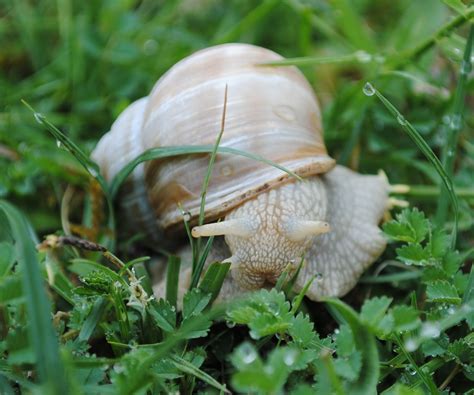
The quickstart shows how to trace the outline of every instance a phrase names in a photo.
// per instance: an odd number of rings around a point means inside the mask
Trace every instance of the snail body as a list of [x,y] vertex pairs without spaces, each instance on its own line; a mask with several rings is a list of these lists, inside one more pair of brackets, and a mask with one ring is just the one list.
[[[221,125],[224,91],[228,87],[227,109],[221,146],[247,151],[273,161],[304,178],[300,181],[265,163],[235,155],[218,155],[212,173],[206,199],[205,225],[193,227],[193,237],[225,236],[216,243],[210,258],[231,262],[231,273],[221,293],[225,297],[241,290],[257,289],[274,283],[290,262],[298,264],[303,254],[307,262],[297,281],[297,286],[316,273],[322,273],[325,283],[314,283],[308,295],[314,299],[329,295],[341,296],[354,285],[363,270],[379,256],[386,245],[377,225],[383,215],[388,195],[388,184],[382,177],[362,176],[340,166],[328,155],[323,141],[319,106],[310,85],[298,69],[291,67],[278,68],[258,65],[282,59],[279,55],[266,49],[245,44],[225,44],[200,51],[176,64],[158,81],[148,96],[134,103],[123,112],[97,146],[92,156],[99,164],[106,179],[111,179],[120,168],[146,149],[162,146],[214,144]],[[122,188],[121,205],[136,230],[145,230],[150,239],[157,240],[164,234],[183,231],[183,209],[191,224],[196,226],[199,213],[202,181],[207,169],[209,156],[195,155],[150,162],[138,166]]]

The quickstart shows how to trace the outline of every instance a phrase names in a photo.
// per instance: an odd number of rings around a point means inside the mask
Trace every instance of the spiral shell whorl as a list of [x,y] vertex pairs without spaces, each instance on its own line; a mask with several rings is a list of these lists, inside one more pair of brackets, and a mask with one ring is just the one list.
[[[133,160],[145,150],[142,143],[141,134],[144,114],[148,99],[144,97],[134,102],[123,111],[112,126],[110,131],[103,136],[91,156],[99,165],[105,179],[110,182],[124,166]],[[120,199],[121,213],[132,231],[145,233],[150,240],[158,240],[160,230],[157,225],[156,218],[150,203],[145,183],[144,164],[140,163],[134,170],[121,188]]]
[[[294,67],[271,67],[258,64],[283,59],[279,55],[267,49],[245,44],[225,44],[200,51],[181,61],[168,71],[157,83],[150,94],[143,125],[142,140],[145,148],[190,144],[213,145],[220,129],[225,87],[228,86],[227,114],[221,146],[227,146],[256,154],[273,161],[303,176],[325,173],[334,166],[334,160],[328,156],[323,142],[319,106],[311,87],[299,70]],[[145,167],[146,182],[150,192],[150,198],[160,225],[164,228],[171,228],[182,225],[182,215],[176,204],[181,203],[185,210],[191,213],[191,223],[197,218],[199,212],[201,185],[208,163],[208,157],[195,156],[148,163]],[[232,155],[218,155],[207,193],[206,206],[206,220],[216,219],[243,202],[277,185],[291,181],[286,173],[266,164],[250,159]]]

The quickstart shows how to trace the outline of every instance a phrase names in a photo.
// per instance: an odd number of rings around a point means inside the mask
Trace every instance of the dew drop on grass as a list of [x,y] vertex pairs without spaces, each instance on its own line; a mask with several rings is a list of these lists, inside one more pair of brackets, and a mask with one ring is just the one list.
[[414,339],[407,339],[405,343],[405,347],[408,352],[413,352],[417,350],[418,346],[418,342]]
[[44,118],[44,116],[40,113],[35,112],[34,115],[34,116],[35,119],[38,123],[43,124]]
[[296,351],[294,350],[288,350],[283,359],[285,364],[288,366],[292,366],[294,363],[296,359]]
[[459,115],[452,115],[454,116],[450,117],[450,128],[454,130],[458,130],[461,128],[462,122],[462,117]]
[[62,148],[62,144],[60,140],[56,140],[56,144],[58,148]]
[[375,93],[375,89],[370,82],[366,82],[363,88],[363,93],[367,96],[373,96]]
[[95,178],[96,177],[98,176],[98,172],[97,171],[94,167],[90,166],[86,168],[88,169],[87,170],[91,175],[91,176]]
[[230,321],[226,321],[226,325],[227,327],[232,329],[233,328],[234,328],[236,324],[235,323],[235,322]]
[[400,114],[397,117],[397,122],[401,125],[403,126],[407,124],[407,122],[405,118]]
[[373,56],[365,51],[361,50],[354,53],[357,60],[361,63],[367,63],[371,61]]
[[242,361],[246,364],[250,364],[256,360],[257,356],[257,355],[255,351],[250,345],[246,344],[245,343],[242,347],[241,352],[242,350]]
[[183,215],[183,219],[187,222],[191,220],[191,214],[188,210],[187,212],[184,212]]
[[472,66],[471,61],[467,61],[463,60],[461,64],[460,71],[461,74],[467,75],[471,72],[472,68]]
[[439,337],[441,329],[440,328],[438,324],[434,322],[427,322],[422,325],[421,331],[420,333],[422,337],[429,338],[435,338]]
[[411,367],[412,366],[408,366],[404,369],[406,370],[408,374],[412,375],[416,375],[416,370]]
[[337,327],[334,331],[335,336],[336,335],[340,333],[340,331]]

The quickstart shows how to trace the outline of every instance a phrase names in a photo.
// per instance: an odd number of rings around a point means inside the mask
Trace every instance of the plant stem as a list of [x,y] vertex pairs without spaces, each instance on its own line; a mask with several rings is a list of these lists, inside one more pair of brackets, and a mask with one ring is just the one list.
[[[402,195],[420,197],[431,197],[436,198],[440,195],[441,189],[439,186],[421,185],[407,185],[408,189],[406,192],[402,193]],[[456,195],[460,198],[474,198],[474,188],[463,187],[465,188],[455,188]]]
[[432,35],[414,47],[397,56],[397,61],[396,59],[389,69],[397,69],[403,67],[409,62],[418,57],[435,45],[438,40],[448,35],[454,30],[466,22],[474,18],[474,6],[468,7],[465,13],[457,16],[453,19],[444,25]]

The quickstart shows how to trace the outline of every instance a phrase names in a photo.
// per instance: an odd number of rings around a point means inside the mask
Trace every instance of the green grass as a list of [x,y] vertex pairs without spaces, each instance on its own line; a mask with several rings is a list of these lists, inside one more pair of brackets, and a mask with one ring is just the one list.
[[[0,280],[0,393],[90,394],[213,393],[381,393],[388,394],[471,393],[474,376],[474,275],[473,263],[474,184],[474,135],[472,59],[474,7],[471,2],[458,0],[391,1],[349,0],[311,2],[302,0],[264,1],[130,1],[4,0],[0,6]],[[284,273],[273,291],[264,290],[231,304],[211,306],[230,267],[213,263],[200,279],[206,247],[195,249],[194,263],[181,261],[170,255],[165,300],[150,299],[156,254],[137,237],[128,239],[112,208],[120,187],[135,166],[146,160],[193,153],[250,155],[227,147],[185,145],[171,149],[156,148],[145,153],[129,164],[107,185],[88,153],[126,105],[148,93],[157,79],[178,60],[203,47],[233,41],[253,43],[275,50],[288,59],[273,67],[298,64],[313,86],[322,106],[326,145],[333,158],[365,174],[384,169],[392,183],[409,186],[402,196],[415,208],[392,211],[395,218],[382,227],[390,242],[386,251],[347,297],[315,303],[292,291],[294,279]],[[196,267],[191,286],[178,310],[179,267],[188,264]],[[71,237],[61,231],[66,211],[83,236],[97,235],[91,244]],[[99,204],[94,179],[106,194],[105,204]],[[366,81],[376,88],[373,98],[363,94]],[[51,234],[40,250],[33,248],[40,238]],[[203,174],[203,205],[212,162],[207,176]],[[68,185],[71,198],[62,199]]]

